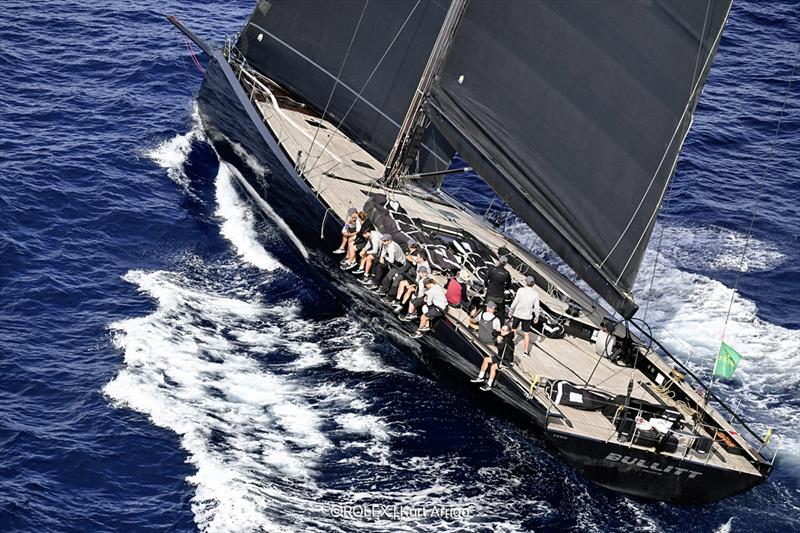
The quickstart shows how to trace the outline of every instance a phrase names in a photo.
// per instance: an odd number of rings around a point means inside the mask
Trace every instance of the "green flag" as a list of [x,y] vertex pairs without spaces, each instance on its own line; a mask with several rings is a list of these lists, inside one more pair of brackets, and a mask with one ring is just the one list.
[[719,376],[726,378],[730,378],[733,374],[737,366],[741,359],[741,355],[728,345],[722,341],[714,369],[713,374]]

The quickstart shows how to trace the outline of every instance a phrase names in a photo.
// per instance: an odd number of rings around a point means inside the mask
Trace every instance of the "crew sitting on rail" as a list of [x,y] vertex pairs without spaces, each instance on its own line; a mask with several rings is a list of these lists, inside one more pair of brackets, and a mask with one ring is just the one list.
[[610,357],[613,353],[615,338],[609,331],[608,325],[606,321],[602,321],[600,330],[597,332],[597,336],[595,342],[595,351],[598,356],[605,357]]
[[426,332],[431,330],[430,324],[435,320],[443,316],[447,309],[448,304],[445,295],[444,288],[436,282],[433,278],[430,277],[425,280],[424,284],[426,289],[419,326],[412,338],[419,338]]
[[374,289],[378,287],[381,283],[391,267],[396,266],[401,266],[406,259],[402,249],[398,243],[394,242],[390,234],[386,233],[382,235],[382,246],[377,265],[375,266],[373,279],[365,281],[366,288]]
[[393,303],[393,310],[398,314],[405,308],[412,296],[419,297],[423,295],[424,291],[424,280],[428,275],[430,270],[427,261],[422,253],[419,251],[415,257],[416,262],[415,267],[411,273],[413,277],[411,278],[406,277],[399,282],[397,287],[395,299]]
[[348,209],[345,221],[341,231],[342,235],[342,240],[339,248],[333,251],[334,254],[342,254],[346,252],[349,241],[353,239],[360,230],[360,224],[358,216],[358,210],[352,207]]
[[479,315],[478,320],[478,337],[480,341],[487,345],[491,345],[495,340],[501,327],[501,320],[495,315],[496,305],[494,301],[490,301],[486,303],[484,312]]
[[497,316],[504,320],[506,319],[505,310],[505,291],[511,288],[511,277],[506,268],[508,261],[507,256],[500,256],[496,265],[488,267],[485,274],[484,280],[486,288],[485,300],[487,303],[491,301],[495,303]]
[[479,295],[474,295],[470,300],[467,309],[469,316],[469,325],[473,330],[478,330],[479,326],[479,320],[478,315],[484,308],[483,302],[483,298]]
[[418,262],[417,256],[419,253],[419,246],[415,241],[411,240],[407,244],[408,251],[402,264],[398,266],[393,266],[384,277],[380,285],[375,292],[381,296],[387,296],[395,293],[398,285],[403,279],[413,279]]
[[491,390],[495,380],[497,368],[501,369],[506,365],[510,367],[514,365],[514,335],[508,325],[504,324],[500,329],[494,341],[496,350],[485,355],[478,376],[470,381],[474,383],[479,383],[484,381],[487,369],[489,370],[489,379],[480,389],[486,391]]
[[359,248],[363,248],[366,243],[366,240],[363,235],[363,231],[365,228],[367,216],[364,211],[358,211],[356,215],[356,234],[347,241],[347,254],[344,260],[343,260],[341,268],[344,270],[350,270],[356,267],[357,263],[357,255]]
[[471,279],[471,275],[469,271],[463,269],[459,271],[457,275],[451,278],[448,282],[446,290],[446,296],[449,306],[461,309],[467,302],[468,297],[466,283]]
[[371,276],[370,272],[372,268],[374,260],[380,254],[382,247],[382,236],[380,232],[373,227],[366,227],[362,232],[366,242],[359,253],[360,260],[358,269],[352,273],[356,275],[363,275],[363,281],[365,281]]
[[526,279],[526,284],[518,289],[510,307],[512,320],[511,330],[516,334],[517,329],[520,325],[524,336],[524,355],[529,355],[530,346],[531,328],[532,321],[538,322],[540,313],[540,302],[538,294],[535,289],[535,278],[529,275]]

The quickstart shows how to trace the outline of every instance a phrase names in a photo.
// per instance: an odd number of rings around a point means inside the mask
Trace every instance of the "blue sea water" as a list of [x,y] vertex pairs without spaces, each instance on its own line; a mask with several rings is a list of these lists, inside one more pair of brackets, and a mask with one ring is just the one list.
[[[523,429],[482,406],[480,397],[433,376],[342,309],[284,241],[278,228],[257,216],[205,141],[192,107],[201,80],[182,41],[161,15],[172,12],[215,43],[239,29],[253,2],[26,2],[6,0],[0,22],[0,503],[0,531],[205,530],[210,531],[395,529],[442,531],[484,530],[667,531],[783,531],[800,529],[800,323],[797,293],[800,283],[800,81],[786,92],[800,33],[800,7],[795,3],[736,3],[677,169],[669,204],[660,218],[635,292],[648,298],[647,319],[664,342],[706,375],[720,337],[753,210],[757,216],[725,336],[745,357],[733,380],[718,387],[721,395],[736,403],[761,432],[772,425],[784,439],[773,476],[761,487],[722,502],[692,509],[636,500],[593,486],[543,448]],[[469,509],[469,517],[372,522],[333,516],[331,506],[360,504],[452,506]],[[488,207],[492,195],[463,178],[447,187],[480,209]],[[505,229],[546,256],[547,249],[513,217],[504,219]],[[776,122],[788,93],[780,134],[773,145]]]

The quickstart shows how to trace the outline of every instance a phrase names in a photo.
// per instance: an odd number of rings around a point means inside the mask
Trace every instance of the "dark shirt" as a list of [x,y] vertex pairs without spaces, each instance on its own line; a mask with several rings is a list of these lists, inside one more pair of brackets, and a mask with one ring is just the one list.
[[487,269],[485,277],[486,291],[486,298],[500,298],[501,302],[503,297],[504,299],[505,291],[511,287],[511,276],[505,268],[498,266],[492,266]]
[[501,360],[505,363],[511,363],[514,359],[514,352],[515,348],[514,341],[514,334],[510,331],[509,334],[505,336],[499,335],[500,339],[499,342],[496,338],[495,343],[498,350],[497,361]]

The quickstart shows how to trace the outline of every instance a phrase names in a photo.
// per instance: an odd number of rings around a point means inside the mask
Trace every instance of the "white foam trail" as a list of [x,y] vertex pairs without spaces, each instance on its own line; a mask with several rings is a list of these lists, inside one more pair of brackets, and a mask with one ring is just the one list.
[[170,178],[186,192],[189,188],[189,180],[184,171],[184,166],[190,152],[193,140],[201,141],[205,139],[201,124],[197,103],[194,101],[192,113],[192,128],[186,133],[176,135],[170,139],[164,140],[154,147],[144,151],[145,155],[165,170]]
[[[767,271],[775,268],[787,260],[786,255],[781,252],[776,245],[756,238],[751,238],[742,264],[742,256],[747,240],[746,235],[716,226],[697,227],[679,226],[664,226],[664,243],[662,251],[675,266],[683,269],[717,271],[738,271],[741,263],[743,272]],[[656,227],[652,248],[656,245],[661,229]],[[650,272],[642,268],[641,273]]]
[[[717,281],[701,275],[687,272],[675,267],[668,258],[661,258],[653,286],[652,298],[648,311],[648,322],[653,326],[655,336],[680,358],[696,368],[709,380],[724,327],[725,341],[744,356],[731,382],[717,381],[717,394],[727,398],[730,406],[743,399],[741,410],[750,419],[760,421],[753,426],[765,431],[765,425],[776,426],[776,431],[784,436],[782,458],[796,461],[800,447],[800,416],[796,402],[787,401],[786,395],[800,387],[800,375],[796,362],[800,345],[800,332],[772,324],[759,318],[756,303],[736,294],[727,327],[725,321],[732,289]],[[649,275],[638,283],[634,291],[644,295],[649,282]],[[642,271],[651,272],[653,257],[648,257]]]
[[[233,166],[227,166],[228,170],[237,180],[261,209],[286,235],[306,260],[309,258],[309,252],[302,242],[291,229],[282,217],[279,216],[272,208],[255,190]],[[247,158],[254,160],[256,159],[247,154]],[[264,168],[259,166],[262,172]]]
[[718,528],[714,530],[714,533],[731,533],[732,529],[733,516],[732,518],[731,516],[725,523],[721,524]]
[[[502,467],[481,469],[468,475],[477,481],[464,491],[463,481],[468,462],[455,454],[444,460],[422,456],[397,458],[392,445],[399,435],[415,437],[374,409],[364,391],[367,386],[362,371],[347,374],[355,379],[346,383],[329,375],[343,375],[339,362],[349,360],[354,350],[369,354],[373,336],[355,327],[347,316],[315,324],[300,319],[292,301],[266,306],[236,286],[221,292],[175,273],[131,271],[123,278],[156,301],[157,307],[150,315],[119,321],[110,326],[115,343],[124,353],[125,365],[103,391],[114,403],[147,414],[155,424],[176,432],[196,472],[188,480],[196,490],[191,503],[196,524],[201,531],[328,531],[343,527],[343,519],[332,513],[330,505],[458,506],[505,531],[524,531],[524,520],[554,512],[548,504],[515,492],[524,479]],[[368,518],[347,520],[352,529],[446,531],[472,529],[475,524],[469,516],[452,520],[412,517],[375,522]],[[383,485],[396,474],[415,482],[391,484],[389,488],[374,488],[361,477],[362,468],[374,468]],[[342,468],[354,477],[352,489],[346,479],[333,479],[333,489],[317,475],[322,468]],[[296,363],[309,353],[324,354],[325,367],[317,370]],[[526,509],[509,516],[508,500]],[[373,363],[385,374],[377,359]]]
[[125,352],[125,366],[103,391],[118,403],[149,415],[155,424],[171,429],[181,436],[181,443],[198,472],[188,480],[198,488],[192,505],[199,527],[209,531],[276,529],[251,495],[259,482],[257,473],[248,469],[257,467],[261,473],[272,471],[283,477],[307,480],[311,475],[310,468],[329,443],[319,429],[321,422],[314,410],[297,399],[293,385],[263,371],[254,359],[234,349],[234,344],[222,332],[223,328],[256,321],[266,313],[258,304],[192,289],[171,273],[131,271],[124,278],[158,301],[158,309],[149,316],[120,321],[111,325],[116,345]]
[[219,169],[216,179],[216,191],[217,209],[216,213],[222,220],[220,231],[222,235],[232,243],[238,254],[244,261],[260,269],[271,271],[281,267],[280,263],[269,254],[258,240],[255,225],[254,216],[249,205],[240,197],[234,186],[232,175],[227,164],[220,162]]
[[[339,502],[353,503],[359,496],[343,489],[329,490],[317,486],[316,471],[332,446],[331,437],[357,463],[367,458],[388,465],[394,431],[380,416],[364,412],[370,407],[357,388],[339,383],[307,384],[291,375],[267,370],[252,354],[294,355],[296,360],[282,367],[292,369],[307,352],[326,353],[335,360],[341,347],[372,342],[369,333],[355,333],[348,317],[313,324],[298,318],[292,301],[269,307],[247,298],[225,296],[174,273],[131,271],[124,278],[157,302],[157,309],[149,315],[115,322],[110,326],[115,345],[124,352],[125,366],[103,391],[117,406],[125,406],[148,415],[156,425],[175,431],[197,472],[187,480],[196,488],[191,504],[197,526],[204,531],[277,531],[316,521],[319,525],[311,530],[328,530],[340,520],[328,512],[309,519],[309,509],[316,509],[322,493]],[[318,338],[320,330],[333,335],[323,347],[307,337]],[[270,364],[276,371],[281,365]]]

